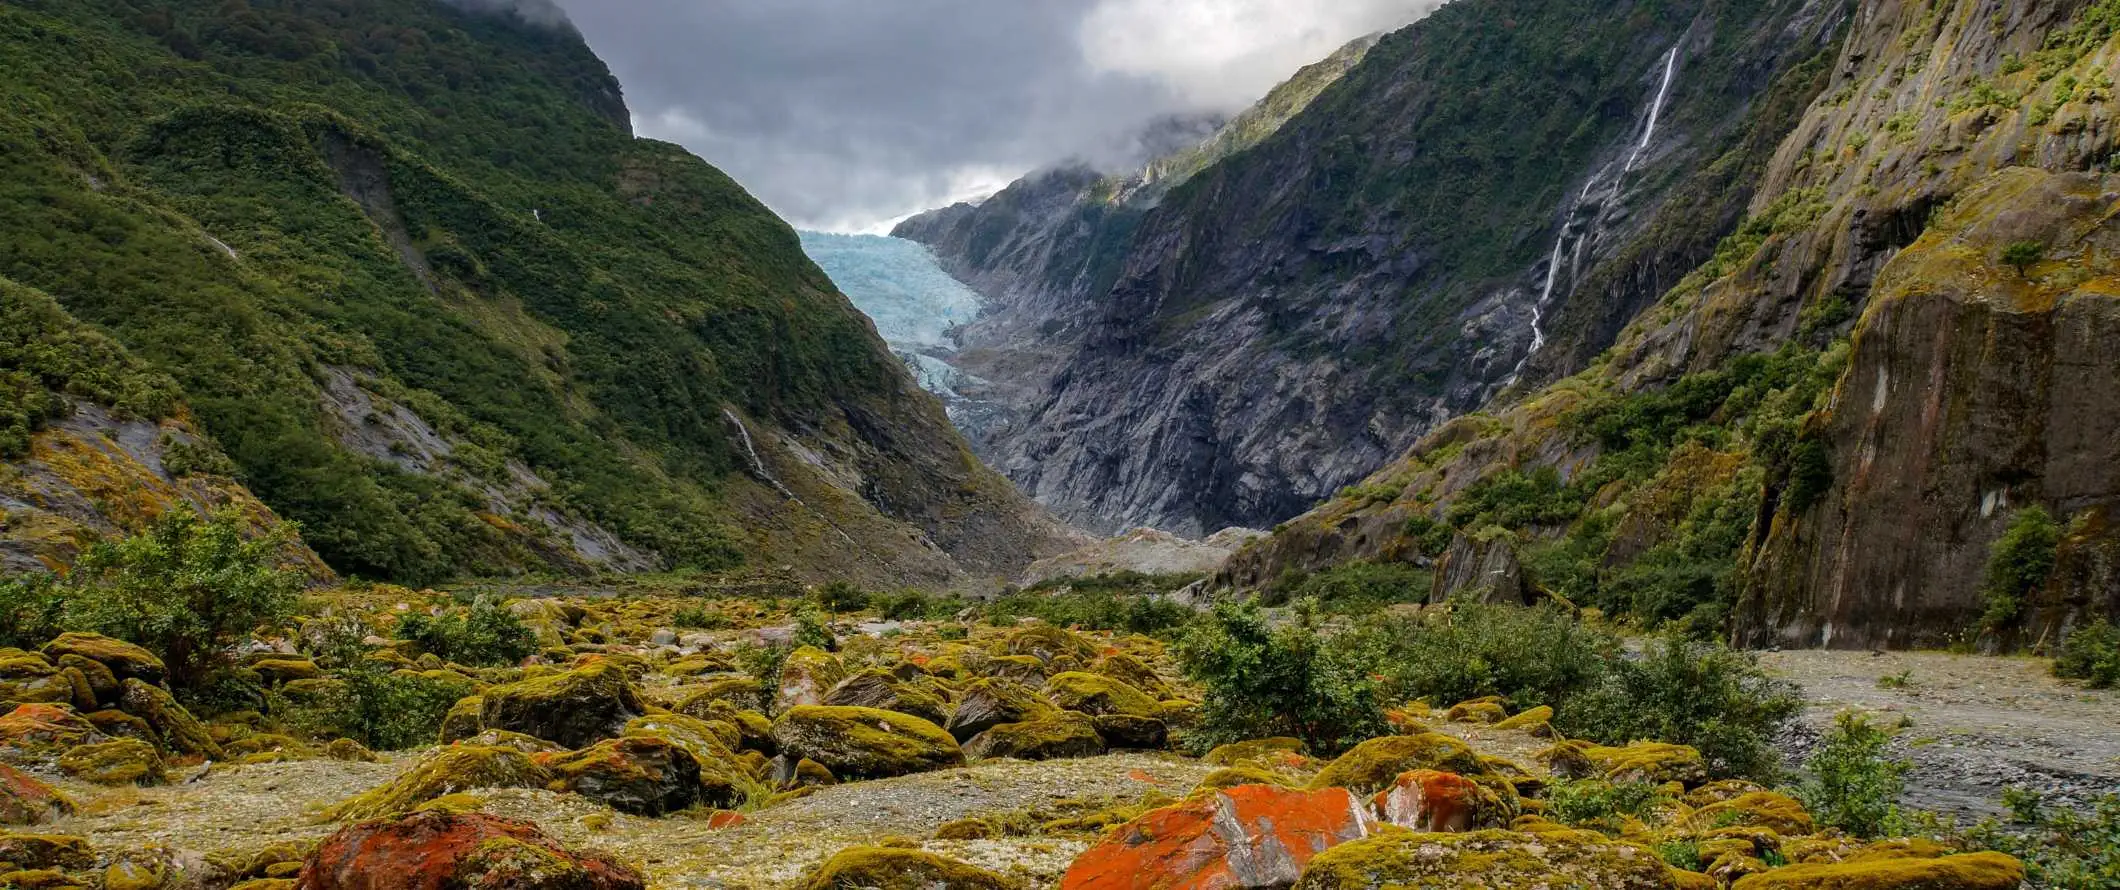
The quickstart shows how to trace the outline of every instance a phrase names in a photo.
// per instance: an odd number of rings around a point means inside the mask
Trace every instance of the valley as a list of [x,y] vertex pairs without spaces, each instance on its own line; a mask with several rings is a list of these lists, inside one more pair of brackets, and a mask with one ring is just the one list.
[[[0,887],[135,890],[1508,888],[2097,890],[2120,884],[2120,264],[2120,3],[2115,0],[1456,0],[1341,29],[1244,107],[1194,103],[1143,73],[1101,2],[1062,62],[1008,44],[904,47],[924,76],[1081,64],[1022,87],[898,95],[874,19],[824,17],[773,65],[816,65],[848,128],[780,164],[852,159],[832,176],[732,177],[746,123],[764,146],[815,124],[808,105],[760,110],[752,85],[687,81],[687,101],[726,98],[734,112],[692,119],[636,45],[576,28],[583,4],[519,0],[22,0],[0,6],[0,873]],[[791,180],[847,187],[801,220],[994,178],[979,164],[880,181],[910,132],[962,166],[986,130],[1026,116],[1040,165],[987,196],[899,216],[889,235],[803,230],[783,219]],[[704,6],[658,28],[761,27],[766,13]],[[871,110],[936,111],[951,133],[871,119]]]

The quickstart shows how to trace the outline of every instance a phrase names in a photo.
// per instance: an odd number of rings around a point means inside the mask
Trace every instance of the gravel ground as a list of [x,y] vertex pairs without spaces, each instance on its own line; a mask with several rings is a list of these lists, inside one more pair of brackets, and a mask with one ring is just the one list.
[[2120,691],[2081,689],[2051,678],[2044,659],[1987,657],[1924,652],[1781,651],[1760,654],[1766,669],[1801,686],[1810,707],[1782,741],[1792,763],[1800,763],[1840,711],[1854,708],[1906,721],[1893,746],[1897,755],[1914,762],[1904,803],[1964,819],[1999,813],[2001,792],[2012,785],[2040,791],[2057,803],[2080,804],[2099,795],[2120,793]]

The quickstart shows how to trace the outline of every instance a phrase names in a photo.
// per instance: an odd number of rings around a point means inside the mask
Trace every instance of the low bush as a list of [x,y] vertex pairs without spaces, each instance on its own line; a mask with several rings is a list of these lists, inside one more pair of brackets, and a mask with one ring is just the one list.
[[1449,612],[1377,619],[1364,624],[1360,636],[1394,699],[1424,699],[1439,706],[1485,696],[1504,696],[1513,710],[1562,702],[1599,684],[1621,649],[1618,638],[1586,626],[1552,606],[1530,609],[1466,603],[1454,606]]
[[315,734],[347,736],[375,750],[394,751],[434,744],[447,711],[472,689],[470,682],[453,683],[410,672],[395,671],[390,665],[366,658],[366,627],[353,619],[327,621],[313,638],[312,656],[343,684],[338,691],[286,711],[286,721]]
[[1616,745],[1641,738],[1690,745],[1701,751],[1713,775],[1771,781],[1781,772],[1772,740],[1776,731],[1801,710],[1801,701],[1790,684],[1769,678],[1751,655],[1719,645],[1670,636],[1657,639],[1639,657],[1610,659],[1599,683],[1580,694],[1549,703],[1556,707],[1555,726],[1566,734]]
[[2102,689],[2120,685],[2120,628],[2101,617],[2076,629],[2064,641],[2061,652],[2051,668],[2056,677],[2083,681],[2089,688]]
[[1616,834],[1623,829],[1624,818],[1645,816],[1654,806],[1668,801],[1668,797],[1658,785],[1646,782],[1612,782],[1599,779],[1557,780],[1545,790],[1546,815],[1562,823]]
[[868,594],[852,583],[841,580],[827,583],[817,589],[814,598],[819,606],[834,614],[845,614],[859,612],[869,607],[870,599]]
[[1193,610],[1153,594],[1116,593],[1109,588],[1091,587],[1086,589],[1064,588],[1055,593],[1024,592],[1003,596],[985,605],[981,611],[986,623],[1006,627],[1024,618],[1036,618],[1051,625],[1089,630],[1120,631],[1150,635],[1166,635],[1183,626],[1197,614]]
[[1364,562],[1345,563],[1317,573],[1293,573],[1285,576],[1261,593],[1261,602],[1266,605],[1280,605],[1300,599],[1316,600],[1326,611],[1341,614],[1366,614],[1393,604],[1426,602],[1431,591],[1433,574],[1430,570],[1401,563]]
[[2016,788],[2005,792],[2004,801],[2011,813],[2009,821],[1987,820],[1967,829],[1939,832],[1939,839],[1967,849],[1994,850],[2018,857],[2026,865],[2027,885],[2035,890],[2105,890],[2120,886],[2120,795],[2103,795],[2082,810],[2050,805],[2041,795]]
[[1334,755],[1357,743],[1388,732],[1377,682],[1372,679],[1363,648],[1344,644],[1318,632],[1313,603],[1298,603],[1297,621],[1277,629],[1270,627],[1257,603],[1222,603],[1187,630],[1175,649],[1186,674],[1204,690],[1199,726],[1189,734],[1189,745],[1201,749],[1242,740],[1281,736],[1299,738],[1316,755]]
[[1840,829],[1859,837],[1880,837],[1901,824],[1898,801],[1910,763],[1888,757],[1884,751],[1893,734],[1857,712],[1841,713],[1819,748],[1805,761],[1806,777],[1795,793],[1819,824]]
[[514,665],[537,651],[535,635],[518,616],[490,598],[482,596],[467,608],[447,611],[438,616],[416,613],[404,616],[395,628],[396,638],[413,642],[422,650],[449,662],[475,666]]
[[1990,632],[2004,631],[2014,626],[2021,616],[2024,602],[2046,582],[2054,567],[2062,534],[2062,527],[2047,510],[2035,504],[2018,512],[2002,536],[1992,545],[1981,588],[1987,606],[1982,618],[1982,630]]
[[678,608],[673,614],[671,620],[674,626],[681,629],[708,630],[720,629],[730,626],[731,622],[727,616],[718,610],[704,606],[695,605]]

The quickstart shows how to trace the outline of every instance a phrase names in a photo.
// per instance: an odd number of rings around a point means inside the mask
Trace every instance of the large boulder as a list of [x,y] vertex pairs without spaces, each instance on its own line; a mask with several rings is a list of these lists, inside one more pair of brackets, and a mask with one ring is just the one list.
[[1537,757],[1548,765],[1554,774],[1567,778],[1601,778],[1615,782],[1643,782],[1654,784],[1678,782],[1688,787],[1703,784],[1708,779],[1707,765],[1701,753],[1693,747],[1659,742],[1637,741],[1624,746],[1602,746],[1578,740],[1560,743],[1540,752]]
[[143,720],[154,730],[165,750],[185,755],[197,755],[219,760],[224,754],[205,726],[165,690],[136,677],[129,677],[123,681],[118,708]]
[[1000,679],[978,679],[966,684],[955,709],[946,724],[948,731],[960,741],[968,740],[997,725],[1051,719],[1061,712],[1033,689],[1013,681]]
[[1078,713],[1064,712],[1048,719],[998,725],[979,734],[963,745],[966,756],[977,759],[1011,758],[1021,760],[1044,760],[1094,756],[1105,752],[1105,743],[1091,718]]
[[822,706],[797,706],[782,714],[774,723],[773,738],[780,751],[791,760],[810,759],[824,766],[839,778],[879,778],[921,772],[963,764],[964,755],[954,737],[933,723],[900,713],[866,708]]
[[1157,700],[1131,685],[1111,677],[1085,672],[1066,672],[1049,677],[1044,688],[1045,695],[1053,704],[1063,709],[1093,715],[1108,715],[1117,714],[1142,717],[1158,717],[1162,712]]
[[53,755],[76,745],[97,740],[100,733],[95,726],[66,705],[41,703],[19,705],[0,718],[0,746],[19,754],[39,757]]
[[551,756],[544,763],[565,790],[599,802],[623,813],[653,817],[688,808],[700,800],[700,763],[683,748],[663,738],[648,736],[630,736],[604,741],[575,752]]
[[1429,770],[1416,770],[1401,774],[1392,786],[1375,795],[1373,803],[1386,823],[1424,832],[1458,832],[1481,828],[1503,828],[1514,814],[1501,798],[1488,788],[1456,774]]
[[63,772],[72,777],[100,785],[153,785],[162,782],[162,761],[156,749],[146,742],[131,738],[122,738],[104,742],[80,745],[70,749],[60,756],[57,764]]
[[1988,852],[1954,855],[1927,855],[1941,850],[1912,850],[1886,842],[1864,849],[1839,862],[1800,863],[1738,878],[1732,886],[1733,890],[2013,890],[2023,885],[2026,870],[2020,861],[2003,853]]
[[482,694],[481,726],[486,729],[500,729],[544,739],[569,748],[581,748],[621,734],[628,722],[646,713],[645,703],[622,667],[607,661],[596,661],[572,670],[489,688]]
[[677,746],[692,755],[698,766],[697,782],[701,801],[714,807],[731,807],[741,802],[755,779],[747,765],[733,753],[732,736],[740,737],[740,731],[728,724],[706,721],[675,714],[656,714],[633,721],[627,728],[626,735],[661,739]]
[[827,692],[821,703],[834,706],[868,707],[905,713],[938,724],[945,723],[949,717],[948,705],[938,694],[914,684],[900,680],[887,671],[871,668],[856,673],[844,679]]
[[1684,890],[1715,887],[1713,879],[1672,869],[1649,849],[1612,840],[1594,832],[1566,830],[1527,832],[1492,830],[1445,834],[1393,830],[1331,849],[1316,857],[1294,885],[1297,890],[1373,890],[1382,886],[1402,890],[1517,890],[1541,887],[1581,887],[1602,890]]
[[42,647],[42,653],[56,661],[63,660],[64,656],[72,655],[105,665],[118,680],[137,679],[150,684],[160,684],[166,677],[166,667],[158,657],[142,647],[99,634],[70,632],[62,634]]
[[446,795],[481,788],[543,788],[552,780],[551,772],[527,754],[513,748],[494,746],[451,745],[431,750],[390,782],[344,801],[329,813],[332,819],[365,819],[403,815],[427,802]]
[[45,823],[75,811],[73,802],[57,790],[15,767],[0,762],[0,825],[32,825]]
[[483,814],[426,811],[400,819],[365,822],[341,829],[329,837],[305,860],[295,885],[298,890],[640,890],[645,884],[638,872],[602,854],[572,852],[547,836],[533,823]]
[[698,683],[686,687],[688,693],[674,710],[697,717],[710,718],[723,705],[731,706],[738,710],[753,710],[766,706],[765,686],[756,678],[749,675],[731,674],[705,677]]
[[1392,785],[1404,772],[1425,769],[1476,777],[1487,772],[1474,751],[1461,740],[1438,733],[1422,733],[1417,735],[1381,737],[1363,742],[1326,766],[1310,783],[1313,788],[1341,787],[1362,795],[1371,795]]
[[1068,629],[1042,623],[1024,626],[1011,634],[999,648],[998,655],[1035,657],[1042,662],[1050,662],[1065,655],[1085,663],[1096,656],[1098,650],[1090,641]]
[[1265,888],[1290,886],[1320,852],[1369,836],[1375,825],[1367,807],[1344,789],[1303,790],[1269,785],[1246,785],[1195,796],[1182,803],[1149,812],[1108,833],[1102,842],[1077,857],[1061,880],[1061,890],[1163,890],[1167,888]]
[[1109,747],[1115,749],[1148,750],[1163,749],[1168,743],[1170,733],[1167,725],[1162,719],[1122,714],[1107,714],[1090,718],[1097,732]]
[[843,890],[847,888],[872,888],[880,890],[1020,890],[1020,882],[980,868],[915,849],[884,847],[859,847],[840,851],[815,871],[802,886],[803,890]]
[[[14,649],[0,650],[0,701],[18,703],[50,703],[73,704],[77,697],[74,679],[59,667],[46,660],[43,656]],[[80,678],[86,683],[85,675]]]
[[816,647],[805,646],[793,650],[783,663],[774,700],[775,713],[797,706],[824,704],[825,695],[848,675],[839,657]]

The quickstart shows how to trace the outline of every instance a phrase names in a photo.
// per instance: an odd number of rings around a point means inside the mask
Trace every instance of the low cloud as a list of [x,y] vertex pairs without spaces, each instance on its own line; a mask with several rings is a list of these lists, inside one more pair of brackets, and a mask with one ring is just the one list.
[[565,11],[553,0],[442,0],[449,5],[475,13],[512,15],[534,24],[550,27],[573,27]]

